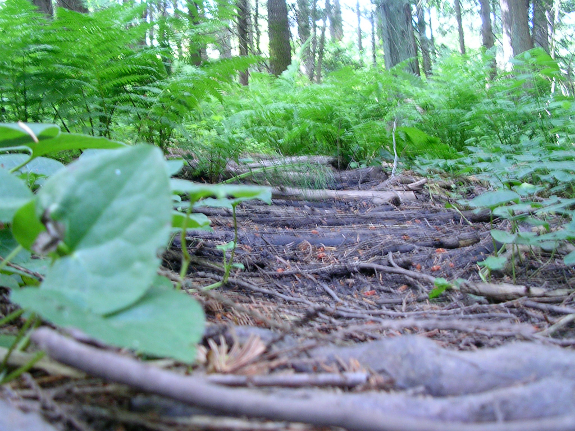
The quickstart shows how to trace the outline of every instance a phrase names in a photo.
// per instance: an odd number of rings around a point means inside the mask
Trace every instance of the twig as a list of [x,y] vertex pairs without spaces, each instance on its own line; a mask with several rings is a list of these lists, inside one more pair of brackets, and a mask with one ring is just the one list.
[[417,419],[411,416],[392,413],[388,410],[378,410],[371,405],[351,402],[353,395],[328,395],[322,392],[315,396],[309,395],[303,399],[289,398],[284,395],[262,394],[252,390],[223,388],[207,382],[203,378],[178,374],[144,364],[134,359],[84,345],[67,338],[48,328],[40,328],[33,333],[32,339],[54,359],[81,369],[90,374],[128,385],[141,390],[167,397],[193,405],[234,415],[241,415],[307,423],[322,426],[339,426],[351,431],[549,431],[572,431],[575,427],[575,414],[558,417],[504,422],[474,424]]

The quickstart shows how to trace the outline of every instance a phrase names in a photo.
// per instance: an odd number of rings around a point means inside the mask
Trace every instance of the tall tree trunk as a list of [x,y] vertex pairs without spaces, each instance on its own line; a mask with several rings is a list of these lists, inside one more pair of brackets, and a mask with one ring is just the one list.
[[487,49],[493,48],[494,44],[494,37],[491,18],[491,9],[490,0],[480,0],[480,13],[482,24],[481,28],[482,42],[483,47]]
[[515,56],[532,48],[533,46],[529,29],[527,1],[523,0],[500,0],[502,20],[504,57],[506,62]]
[[340,42],[343,38],[343,21],[340,0],[334,0],[333,7],[333,17],[334,37],[334,41]]
[[334,25],[333,12],[333,5],[331,4],[331,0],[325,0],[325,14],[327,18],[329,21],[330,39],[334,42],[336,38],[335,23]]
[[385,65],[386,69],[390,69],[399,63],[408,60],[406,68],[406,71],[419,75],[419,67],[416,52],[414,33],[412,22],[411,6],[408,0],[381,0],[381,5],[383,13],[382,30]]
[[317,21],[318,15],[317,0],[312,0],[311,18],[312,26],[311,32],[312,30],[311,38],[312,36],[311,45],[311,51],[310,55],[311,61],[311,66],[308,74],[308,78],[313,82],[316,70],[317,43],[318,45],[317,30]]
[[259,0],[255,0],[254,20],[255,38],[255,51],[257,55],[261,54],[261,49],[260,45],[261,37],[261,31],[259,25]]
[[[250,15],[249,0],[237,0],[237,25],[239,52],[239,56],[248,56],[249,40],[249,17]],[[246,86],[248,85],[249,79],[249,70],[244,72],[240,72],[240,84]]]
[[377,55],[376,51],[377,47],[376,42],[376,34],[375,19],[374,12],[373,9],[370,13],[371,38],[372,63],[375,68],[377,65]]
[[32,0],[33,4],[38,7],[39,11],[49,16],[52,16],[54,12],[52,2],[51,0]]
[[86,8],[81,0],[57,0],[56,3],[58,7],[61,7],[70,10],[82,13],[87,13],[89,12],[87,8]]
[[431,60],[433,64],[436,60],[436,55],[437,51],[436,49],[434,33],[433,29],[433,25],[429,8],[427,10],[427,16],[429,16],[429,32],[430,36],[429,40],[430,44],[430,48]]
[[425,10],[421,1],[416,2],[417,26],[418,32],[422,57],[423,66],[424,74],[429,77],[432,73],[432,68],[429,45],[429,40],[427,37],[426,31]]
[[324,16],[323,21],[319,43],[318,54],[318,61],[316,77],[316,83],[320,83],[322,79],[322,71],[323,61],[325,49],[326,29],[327,25],[327,18],[328,17]]
[[268,31],[269,39],[270,69],[272,74],[279,76],[291,63],[291,57],[290,34],[288,18],[288,14],[286,0],[268,0]]
[[360,58],[362,58],[363,50],[362,38],[361,23],[361,15],[360,4],[359,0],[357,0],[356,4],[357,26],[357,32],[358,50],[360,54]]
[[465,54],[466,52],[465,48],[464,35],[462,19],[461,5],[460,0],[454,0],[454,6],[456,17],[457,24],[458,28],[458,36],[459,40],[460,52],[461,54]]
[[[490,0],[480,0],[480,13],[482,24],[481,30],[482,40],[482,46],[487,50],[494,48],[494,37],[491,18],[491,7]],[[490,75],[493,80],[497,73],[497,68],[495,55],[491,61],[492,71]]]
[[297,13],[297,20],[299,41],[301,46],[301,59],[304,66],[305,72],[308,77],[310,76],[310,72],[313,68],[312,64],[313,60],[311,56],[311,24],[310,26],[311,18],[309,0],[298,0],[297,3],[298,8]]
[[[202,0],[187,0],[189,27],[191,29],[200,24],[202,13]],[[189,42],[189,61],[191,65],[199,66],[202,62],[202,47],[200,43],[191,36]]]
[[551,13],[552,5],[549,0],[533,0],[533,46],[543,48],[546,52],[550,53],[549,32],[549,27],[550,27],[548,19]]

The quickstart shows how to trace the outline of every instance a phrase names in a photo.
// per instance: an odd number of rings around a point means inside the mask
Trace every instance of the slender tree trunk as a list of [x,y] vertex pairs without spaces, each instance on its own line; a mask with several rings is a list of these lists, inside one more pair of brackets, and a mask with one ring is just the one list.
[[278,76],[291,64],[291,57],[290,34],[288,18],[288,14],[286,0],[268,0],[268,29],[269,39],[270,67],[271,73]]
[[487,49],[493,48],[494,44],[494,37],[491,18],[491,9],[490,0],[480,0],[480,13],[482,24],[481,30],[482,40],[482,45]]
[[429,32],[430,36],[429,40],[430,44],[430,48],[431,60],[433,64],[436,60],[436,55],[437,51],[436,49],[434,33],[433,29],[433,25],[429,8],[427,10],[427,16],[429,16]]
[[459,40],[460,52],[462,54],[466,54],[464,38],[464,33],[462,19],[461,5],[460,0],[454,0],[454,7],[456,15],[456,19],[458,28],[458,36]]
[[33,4],[38,7],[39,11],[49,16],[52,16],[54,12],[52,2],[51,0],[32,0]]
[[359,0],[357,0],[356,4],[357,26],[357,32],[358,50],[360,54],[360,58],[362,58],[363,50],[362,38],[361,23],[361,15],[360,4]]
[[327,25],[327,17],[324,16],[323,21],[319,43],[318,54],[318,61],[316,77],[316,83],[320,83],[322,79],[322,71],[323,61],[325,49],[326,29]]
[[87,8],[86,8],[81,0],[57,0],[56,3],[58,7],[61,7],[70,10],[82,13],[87,13],[89,12]]
[[500,0],[503,31],[503,44],[505,61],[507,62],[513,57],[532,48],[533,46],[529,29],[527,1],[523,0]]
[[318,15],[317,0],[312,0],[311,19],[312,25],[311,32],[312,30],[311,38],[312,36],[311,45],[311,51],[310,56],[311,60],[310,65],[311,66],[308,74],[308,78],[313,82],[316,70],[317,44],[318,40],[317,35],[317,21]]
[[426,29],[425,11],[422,2],[416,2],[417,26],[418,32],[422,57],[423,66],[424,74],[427,76],[431,76],[432,72],[432,68],[429,45],[429,39],[427,38]]
[[390,69],[399,63],[408,60],[406,68],[406,71],[419,75],[419,67],[416,52],[415,42],[410,3],[406,0],[381,0],[383,15],[383,23],[382,21],[384,57],[386,69]]
[[169,35],[166,20],[168,16],[167,5],[167,0],[161,0],[158,4],[158,6],[161,18],[159,22],[158,35],[158,41],[159,45],[162,49],[161,54],[162,61],[165,67],[167,75],[170,75],[172,70],[171,63],[171,59],[169,55],[165,55],[169,52],[170,46]]
[[[249,0],[237,0],[237,25],[239,52],[239,56],[248,56],[249,36],[249,19],[250,13],[249,4]],[[249,70],[244,72],[240,72],[240,84],[246,86],[248,85],[249,79]]]
[[257,55],[261,54],[261,49],[260,45],[261,37],[261,31],[259,25],[259,0],[255,0],[254,20],[255,38],[255,47],[256,53]]
[[333,7],[333,16],[334,36],[334,41],[340,42],[343,38],[343,21],[340,0],[334,0]]
[[548,19],[551,13],[552,6],[548,0],[533,0],[533,46],[543,48],[546,52],[550,53],[549,32],[549,27],[550,27]]
[[[482,46],[487,50],[494,48],[494,37],[491,18],[491,9],[490,0],[480,0],[480,13],[482,24],[481,30],[482,40]],[[494,79],[497,73],[497,68],[495,55],[491,61],[492,66],[491,79]]]
[[301,59],[304,66],[306,75],[309,77],[313,67],[311,63],[313,62],[311,55],[311,27],[310,23],[311,14],[309,4],[309,0],[298,0],[297,3],[298,8],[297,15],[298,35],[301,48]]
[[376,42],[376,34],[375,19],[374,12],[373,9],[370,13],[371,38],[372,63],[375,68],[377,65],[377,55],[376,51],[377,47]]
[[327,17],[328,21],[329,19],[330,40],[334,41],[336,40],[335,21],[333,17],[333,5],[331,4],[331,0],[325,0],[325,14]]

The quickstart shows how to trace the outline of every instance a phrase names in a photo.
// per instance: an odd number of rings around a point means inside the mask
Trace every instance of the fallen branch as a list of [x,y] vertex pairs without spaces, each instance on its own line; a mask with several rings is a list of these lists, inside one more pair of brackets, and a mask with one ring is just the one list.
[[416,198],[414,191],[380,191],[330,190],[325,189],[323,190],[297,189],[297,188],[282,187],[272,189],[272,198],[289,199],[298,199],[317,200],[334,199],[357,200],[371,200],[375,203],[380,204],[386,202],[391,202],[398,205],[402,202],[409,201],[414,201]]
[[[575,415],[571,412],[563,416],[540,419],[471,424],[456,422],[436,421],[418,418],[415,412],[408,414],[395,414],[397,404],[401,399],[405,403],[415,402],[420,398],[400,396],[391,394],[328,394],[321,392],[295,392],[291,398],[284,394],[263,394],[253,390],[223,388],[207,382],[203,377],[185,376],[156,368],[131,358],[85,345],[67,338],[48,328],[40,328],[33,333],[32,339],[54,359],[83,370],[90,374],[129,385],[135,388],[201,407],[231,414],[307,423],[322,426],[338,426],[353,431],[440,431],[572,431],[575,427]],[[458,410],[453,406],[444,410]]]

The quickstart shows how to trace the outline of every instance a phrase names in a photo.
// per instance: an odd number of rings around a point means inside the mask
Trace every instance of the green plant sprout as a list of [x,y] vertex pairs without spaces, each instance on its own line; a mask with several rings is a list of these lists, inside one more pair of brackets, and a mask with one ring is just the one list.
[[[204,321],[203,311],[197,302],[187,294],[174,290],[170,281],[157,275],[160,262],[158,253],[167,243],[172,229],[181,229],[184,234],[188,228],[208,228],[210,222],[203,214],[191,214],[192,204],[185,213],[173,211],[173,194],[181,191],[190,195],[190,202],[197,202],[208,196],[218,196],[220,206],[254,198],[270,201],[271,192],[264,187],[203,185],[169,178],[178,169],[178,162],[167,162],[159,149],[148,145],[128,146],[99,138],[64,134],[54,125],[30,125],[0,124],[0,150],[10,153],[25,147],[36,164],[35,173],[46,177],[35,194],[17,174],[30,166],[14,158],[22,154],[0,154],[0,164],[13,171],[0,168],[0,179],[7,179],[0,184],[0,222],[4,224],[0,232],[0,255],[4,259],[0,275],[12,277],[10,300],[25,309],[61,327],[74,327],[101,341],[153,356],[172,357],[183,362],[193,362],[195,355],[195,345],[202,337]],[[75,162],[54,171],[44,155],[64,149],[81,149],[90,148]],[[27,287],[29,278],[8,264],[8,257],[19,265],[41,275],[40,287]],[[45,258],[32,260],[32,254]]]

